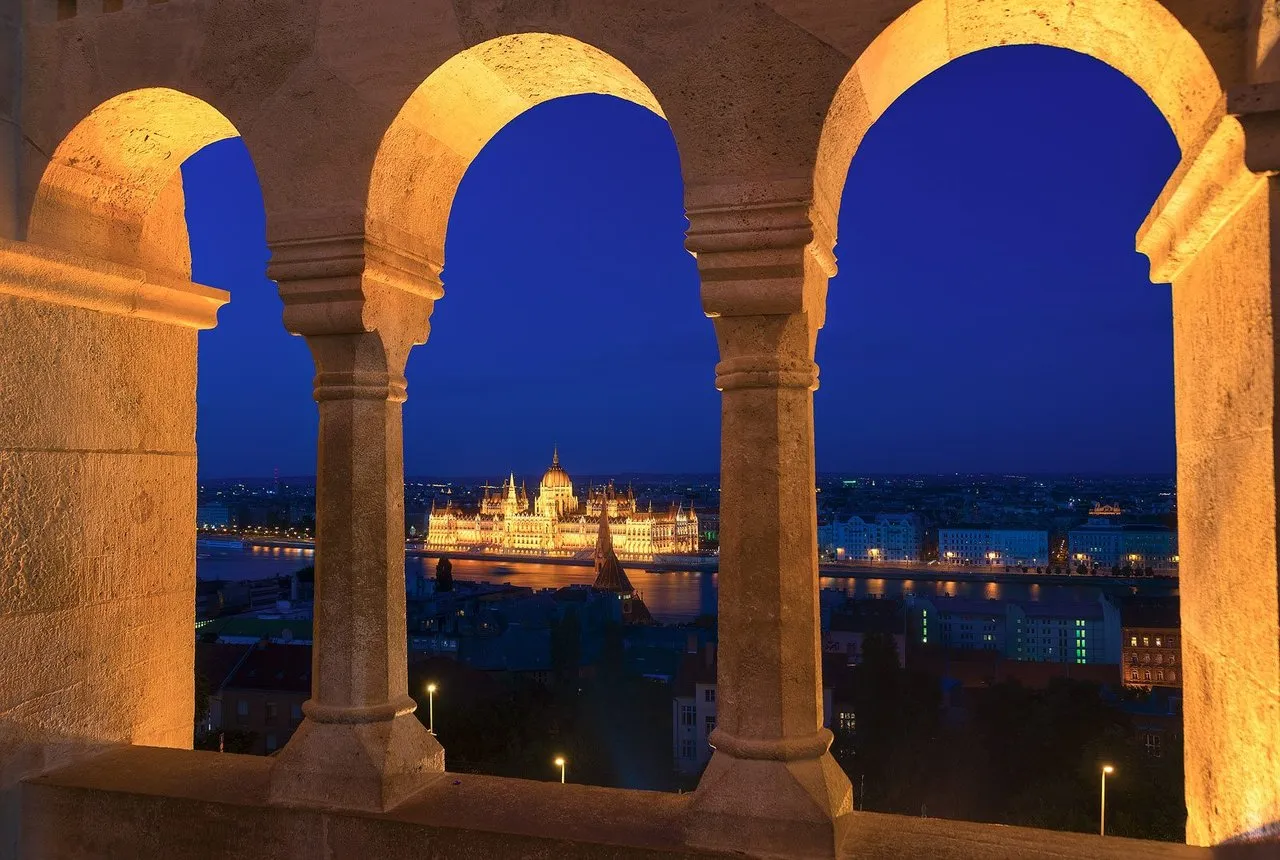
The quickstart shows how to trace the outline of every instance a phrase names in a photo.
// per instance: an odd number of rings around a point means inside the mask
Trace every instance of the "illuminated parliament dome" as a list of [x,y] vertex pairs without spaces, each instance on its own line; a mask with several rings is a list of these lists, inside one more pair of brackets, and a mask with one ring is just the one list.
[[553,452],[553,460],[551,465],[544,474],[541,481],[541,488],[546,489],[572,488],[571,480],[567,472],[561,467],[557,448]]
[[601,522],[605,524],[610,544],[622,558],[651,559],[657,554],[692,554],[699,550],[698,519],[693,509],[674,502],[666,511],[639,510],[632,490],[618,491],[611,481],[599,488],[588,487],[582,499],[575,492],[571,478],[559,461],[558,450],[554,450],[552,462],[541,478],[536,496],[532,498],[513,473],[497,487],[487,487],[476,512],[464,512],[449,502],[441,509],[433,506],[428,519],[427,546],[432,550],[460,552],[508,552],[563,555],[586,554],[597,542]]

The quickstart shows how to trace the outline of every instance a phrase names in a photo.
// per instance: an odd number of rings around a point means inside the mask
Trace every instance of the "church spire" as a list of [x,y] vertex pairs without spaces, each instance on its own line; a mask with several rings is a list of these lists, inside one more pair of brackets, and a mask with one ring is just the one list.
[[552,466],[554,467],[559,466],[558,445],[553,445],[553,459]]
[[628,595],[634,594],[634,588],[630,582],[615,552],[609,527],[609,520],[607,508],[602,506],[600,517],[594,561],[596,576],[593,589]]

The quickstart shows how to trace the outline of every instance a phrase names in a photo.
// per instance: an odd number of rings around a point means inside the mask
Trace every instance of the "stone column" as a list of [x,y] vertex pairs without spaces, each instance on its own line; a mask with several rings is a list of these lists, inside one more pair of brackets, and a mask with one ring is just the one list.
[[1280,165],[1280,95],[1264,88],[1234,93],[1229,103],[1237,116],[1226,116],[1200,152],[1188,154],[1139,233],[1139,249],[1151,258],[1153,281],[1172,282],[1178,471],[1180,578],[1187,840],[1202,845],[1280,838],[1280,568],[1277,553],[1277,287],[1280,265],[1275,249],[1280,221],[1280,193],[1274,173]]
[[814,240],[803,183],[744,188],[740,186],[691,189],[689,247],[698,257],[705,311],[713,318],[721,354],[715,381],[722,394],[721,536],[719,587],[718,724],[710,739],[715,751],[693,801],[687,838],[696,846],[792,856],[834,857],[850,817],[853,799],[849,781],[828,751],[833,737],[823,724],[817,569],[815,476],[812,392],[818,382],[813,350],[822,321],[826,279],[834,272],[834,260]]
[[272,801],[380,812],[396,805],[444,770],[444,750],[415,716],[416,704],[407,692],[403,453],[401,407],[406,395],[404,368],[412,343],[425,338],[429,313],[440,283],[429,268],[418,294],[407,292],[409,271],[398,274],[399,285],[377,278],[361,239],[275,244],[273,270],[286,305],[285,326],[305,335],[316,363],[315,395],[319,405],[316,536],[316,584],[312,694],[303,708],[305,718],[272,767]]
[[191,748],[193,728],[196,457],[195,445],[197,329],[211,328],[227,293],[130,267],[0,238],[0,858],[16,852],[18,780],[108,743]]

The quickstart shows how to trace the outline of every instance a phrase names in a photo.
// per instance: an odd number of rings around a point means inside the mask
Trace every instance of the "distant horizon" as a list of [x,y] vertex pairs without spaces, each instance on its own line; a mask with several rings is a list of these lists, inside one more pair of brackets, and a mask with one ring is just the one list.
[[[951,477],[972,478],[1042,479],[1163,479],[1176,480],[1176,473],[1148,472],[1117,472],[1113,473],[1063,472],[877,472],[832,470],[815,472],[817,478],[855,477],[860,478],[947,478]],[[689,472],[611,471],[581,473],[584,479],[604,477],[653,478],[698,477],[719,476],[720,470]],[[510,476],[512,469],[500,474],[464,475],[423,474],[405,475],[406,483],[426,479],[452,482],[493,480]],[[197,477],[200,483],[246,482],[251,481],[273,482],[275,475],[236,475],[221,477]],[[280,482],[303,480],[314,482],[315,474],[305,475],[279,475]],[[535,470],[514,470],[517,478],[540,474],[545,471],[545,467]],[[573,478],[574,483],[580,483],[579,479]]]

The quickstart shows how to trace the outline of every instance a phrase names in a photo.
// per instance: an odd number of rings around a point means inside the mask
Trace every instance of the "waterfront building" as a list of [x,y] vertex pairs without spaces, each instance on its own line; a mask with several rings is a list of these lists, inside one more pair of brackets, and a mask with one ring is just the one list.
[[1183,672],[1181,645],[1179,597],[1146,597],[1127,600],[1121,607],[1122,641],[1122,673],[1124,686],[1141,689],[1164,688],[1181,689]]
[[651,502],[645,510],[640,509],[632,490],[618,491],[611,482],[600,488],[589,488],[581,499],[554,451],[552,463],[541,479],[537,496],[531,500],[523,483],[518,487],[513,473],[495,493],[486,491],[477,511],[467,514],[448,501],[443,508],[433,506],[428,518],[427,549],[457,552],[490,552],[539,555],[573,555],[590,550],[596,543],[602,513],[609,522],[617,555],[632,560],[651,560],[656,555],[695,554],[699,548],[699,519],[693,508],[674,503],[664,510],[655,511]]
[[1084,525],[1071,530],[1068,535],[1068,551],[1071,564],[1105,568],[1119,567],[1150,568],[1161,571],[1176,570],[1178,557],[1176,532],[1164,526],[1141,524],[1126,524],[1119,521],[1119,510],[1114,508],[1094,508]]
[[819,545],[824,554],[841,560],[862,561],[920,561],[923,530],[919,517],[913,513],[901,514],[879,514],[871,518],[852,516],[845,522],[833,522],[819,527]]
[[232,523],[232,515],[227,505],[219,503],[210,503],[196,506],[196,523],[198,529],[209,529],[228,528]]
[[1044,601],[978,600],[950,597],[933,598],[913,597],[908,604],[914,634],[921,645],[945,649],[997,652],[1010,660],[1082,664],[1118,664],[1120,660],[1120,623],[1118,609],[1101,593],[1096,601]]
[[939,560],[947,564],[1001,566],[1043,566],[1049,562],[1048,534],[1047,530],[994,528],[987,526],[960,526],[949,528],[942,528],[938,530]]

